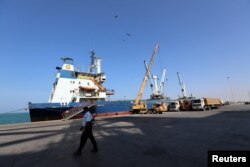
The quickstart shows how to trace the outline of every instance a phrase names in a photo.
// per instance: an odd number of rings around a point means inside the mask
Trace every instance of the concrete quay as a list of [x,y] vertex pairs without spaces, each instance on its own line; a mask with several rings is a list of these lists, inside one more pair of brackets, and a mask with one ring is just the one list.
[[58,121],[54,121],[5,125],[0,125],[0,167],[44,167],[79,167],[149,167],[207,167],[207,150],[250,150],[250,105],[231,105],[225,106],[218,110],[204,111],[176,112],[167,112],[162,114],[148,115],[134,115],[120,116],[96,118],[96,123],[93,131],[99,147],[99,153],[91,153],[92,146],[89,140],[80,157],[74,157],[73,153],[79,145],[81,133],[79,130],[80,126],[80,120]]

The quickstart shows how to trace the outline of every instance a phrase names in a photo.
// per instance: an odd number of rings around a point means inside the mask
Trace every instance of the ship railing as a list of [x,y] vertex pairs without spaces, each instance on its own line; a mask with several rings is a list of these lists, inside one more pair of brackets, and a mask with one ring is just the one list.
[[61,114],[63,119],[62,120],[64,121],[69,119],[77,115],[77,114],[81,114],[79,113],[83,112],[84,108],[87,107],[89,108],[95,105],[93,102],[83,102],[85,103],[80,103],[80,104],[74,107],[69,109],[70,110],[67,110]]

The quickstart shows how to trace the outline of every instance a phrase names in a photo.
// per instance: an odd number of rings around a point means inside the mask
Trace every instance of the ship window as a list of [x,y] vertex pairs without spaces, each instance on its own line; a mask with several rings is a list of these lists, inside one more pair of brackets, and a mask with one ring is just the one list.
[[81,84],[81,82],[78,83]]
[[87,83],[88,87],[90,84],[88,81]]
[[73,85],[75,83],[73,80]]
[[74,89],[72,92],[74,93]]

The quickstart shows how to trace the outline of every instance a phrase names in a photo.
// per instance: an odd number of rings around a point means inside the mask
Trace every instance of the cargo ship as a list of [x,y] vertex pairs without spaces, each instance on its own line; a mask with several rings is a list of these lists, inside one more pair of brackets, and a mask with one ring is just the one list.
[[83,107],[88,107],[90,111],[98,116],[115,115],[129,114],[129,110],[131,105],[131,101],[127,100],[115,101],[107,101],[107,97],[114,95],[115,91],[107,89],[102,85],[106,80],[106,76],[104,72],[102,72],[101,65],[101,58],[96,56],[93,50],[90,57],[91,60],[90,65],[87,71],[82,71],[74,65],[74,62],[72,58],[62,58],[63,63],[61,67],[56,67],[57,71],[56,78],[53,84],[49,99],[47,103],[33,103],[29,102],[29,111],[30,117],[32,122],[38,121],[42,121],[63,119],[66,112],[78,111],[70,117],[68,117],[72,119],[77,118],[82,118],[82,111]]

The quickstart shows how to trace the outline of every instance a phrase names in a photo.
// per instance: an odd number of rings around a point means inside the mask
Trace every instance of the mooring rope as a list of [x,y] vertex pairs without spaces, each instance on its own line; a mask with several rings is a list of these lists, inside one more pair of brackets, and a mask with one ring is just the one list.
[[18,109],[5,112],[1,113],[0,112],[0,116],[1,114],[5,114],[15,112],[25,110],[29,110],[26,108],[20,108],[22,109]]

